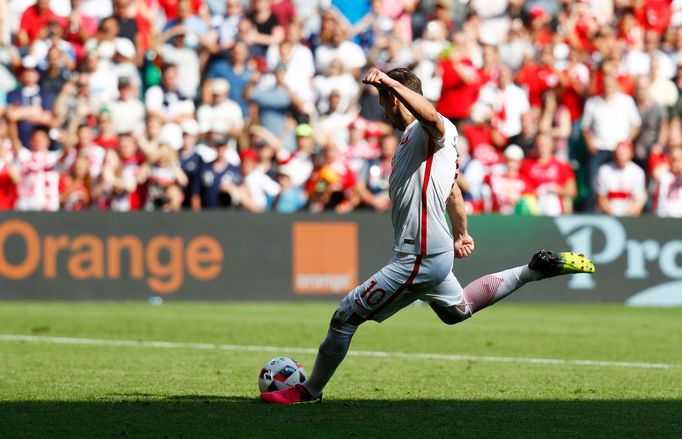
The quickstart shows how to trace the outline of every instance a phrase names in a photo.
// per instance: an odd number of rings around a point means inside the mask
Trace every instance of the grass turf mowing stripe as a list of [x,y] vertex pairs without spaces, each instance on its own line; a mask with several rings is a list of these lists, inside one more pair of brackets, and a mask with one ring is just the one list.
[[[317,349],[293,347],[286,347],[224,344],[179,342],[102,339],[40,336],[9,334],[0,334],[0,341],[82,345],[162,348],[177,349],[216,350],[252,352],[262,352],[310,354],[317,354]],[[512,363],[573,366],[636,368],[644,369],[673,369],[682,368],[682,364],[612,361],[559,359],[492,356],[463,355],[370,351],[349,351],[348,356],[373,357],[457,361],[475,361],[499,363]]]

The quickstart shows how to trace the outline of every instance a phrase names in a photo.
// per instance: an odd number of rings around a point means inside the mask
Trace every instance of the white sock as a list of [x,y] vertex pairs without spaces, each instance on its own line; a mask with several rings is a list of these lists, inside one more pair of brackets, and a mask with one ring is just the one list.
[[327,335],[320,345],[311,375],[303,384],[303,385],[313,397],[318,397],[321,393],[346,355],[357,326],[346,323],[342,323],[334,326],[330,326]]

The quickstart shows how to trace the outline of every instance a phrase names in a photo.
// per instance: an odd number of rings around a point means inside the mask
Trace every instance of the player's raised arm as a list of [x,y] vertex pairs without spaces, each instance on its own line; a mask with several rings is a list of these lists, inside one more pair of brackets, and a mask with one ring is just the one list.
[[[430,136],[437,139],[441,139],[444,135],[445,128],[443,123],[435,108],[421,93],[421,84],[419,84],[419,92],[405,85],[376,68],[372,68],[363,80],[363,83],[374,86],[379,90],[380,98],[387,105],[382,104],[386,110],[386,105],[396,107],[397,101],[401,102],[410,114],[417,119]],[[400,73],[400,69],[395,69],[388,73],[395,72]]]

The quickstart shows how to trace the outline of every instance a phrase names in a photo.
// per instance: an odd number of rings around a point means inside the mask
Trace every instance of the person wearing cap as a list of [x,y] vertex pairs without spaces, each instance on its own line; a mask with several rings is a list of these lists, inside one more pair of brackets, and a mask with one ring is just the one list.
[[140,90],[142,86],[142,82],[140,74],[136,64],[135,65],[136,51],[135,45],[128,39],[119,37],[114,40],[115,54],[112,60],[113,62],[112,69],[118,78],[126,77],[135,89]]
[[129,77],[123,76],[118,78],[118,88],[119,92],[116,101],[110,103],[108,107],[111,112],[113,127],[116,132],[140,132],[144,130],[145,126],[146,109],[138,96],[137,88],[133,85]]
[[189,119],[182,122],[181,126],[182,134],[182,147],[179,152],[180,167],[187,177],[188,181],[184,189],[183,203],[182,206],[196,211],[201,209],[200,187],[200,173],[204,163],[203,159],[196,150],[196,146],[200,130],[199,125],[194,119]]
[[595,190],[597,197],[598,212],[614,216],[637,216],[641,215],[647,196],[645,175],[643,170],[632,161],[633,155],[633,145],[628,141],[620,141],[612,154],[612,161],[605,163],[599,169],[595,181]]
[[16,121],[19,133],[19,138],[23,145],[29,145],[31,134],[37,125],[51,125],[53,121],[52,115],[53,99],[42,91],[39,85],[40,76],[37,69],[37,61],[33,56],[29,55],[23,58],[19,78],[21,86],[20,88],[9,93],[7,97],[8,108],[7,114],[10,119]]
[[556,216],[572,212],[572,202],[577,194],[576,181],[574,171],[568,163],[558,159],[555,154],[555,146],[551,136],[546,133],[539,133],[536,138],[535,147],[535,157],[524,161],[521,168],[521,173],[528,181],[531,190],[537,198],[539,209],[539,214],[551,216]]
[[504,151],[505,164],[500,167],[495,167],[493,171],[487,175],[484,181],[489,191],[484,196],[484,211],[489,212],[498,213],[504,215],[509,215],[514,214],[516,205],[524,194],[532,192],[528,182],[520,172],[522,162],[524,158],[522,147],[511,143]]
[[211,99],[210,103],[199,106],[197,113],[197,119],[200,126],[204,127],[215,126],[218,122],[225,126],[227,135],[236,136],[240,135],[244,125],[244,121],[240,106],[228,97],[230,86],[227,80],[220,78],[214,78],[209,80],[208,87],[210,89]]
[[229,138],[225,135],[212,140],[211,145],[215,152],[215,159],[209,163],[203,163],[200,173],[199,180],[199,192],[202,209],[209,209],[228,208],[238,206],[241,200],[240,195],[242,191],[239,187],[243,179],[239,167],[233,165],[228,162],[226,156],[226,151],[228,147]]

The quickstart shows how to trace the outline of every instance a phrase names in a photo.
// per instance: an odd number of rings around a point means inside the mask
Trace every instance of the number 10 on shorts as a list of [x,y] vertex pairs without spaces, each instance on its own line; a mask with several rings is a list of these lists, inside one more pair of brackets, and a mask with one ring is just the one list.
[[355,303],[360,306],[363,306],[360,299],[364,299],[367,306],[372,307],[377,305],[382,302],[386,294],[383,288],[379,288],[373,289],[377,284],[377,280],[372,280],[369,285],[361,294],[359,298],[355,298]]

